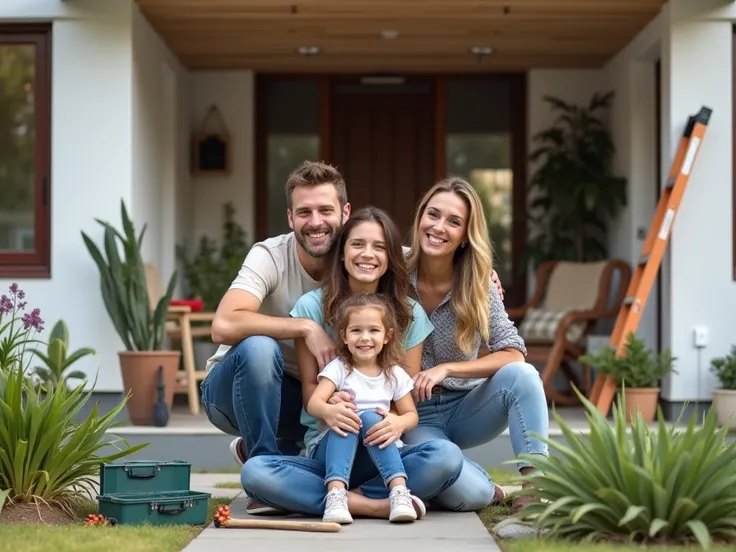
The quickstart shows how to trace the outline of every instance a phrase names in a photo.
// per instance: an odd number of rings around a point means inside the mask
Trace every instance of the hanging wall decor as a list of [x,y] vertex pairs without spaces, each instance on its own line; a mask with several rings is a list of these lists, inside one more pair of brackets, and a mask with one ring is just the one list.
[[[230,136],[221,113],[216,106],[212,105],[203,119],[201,127],[193,136],[192,150],[192,173],[196,175],[229,175],[231,168],[230,145]],[[219,129],[212,130],[208,125],[214,120],[219,123]]]

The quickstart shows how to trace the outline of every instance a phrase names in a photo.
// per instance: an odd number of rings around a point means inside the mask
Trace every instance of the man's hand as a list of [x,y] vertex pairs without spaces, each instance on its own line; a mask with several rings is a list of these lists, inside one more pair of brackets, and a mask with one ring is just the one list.
[[504,295],[504,291],[499,278],[496,271],[494,270],[491,277],[492,281],[496,286],[500,297],[503,302]]
[[431,399],[433,387],[439,384],[447,378],[449,371],[447,366],[442,364],[430,369],[421,371],[412,378],[414,382],[414,389],[412,393],[417,403]]
[[329,404],[324,407],[324,413],[323,420],[331,429],[341,436],[347,436],[347,432],[358,433],[362,425],[362,421],[358,415],[343,402],[338,404]]
[[320,371],[331,361],[337,356],[337,346],[320,325],[316,323],[312,323],[304,338],[306,346],[315,358],[318,364]]
[[404,423],[400,416],[390,412],[387,412],[381,409],[376,409],[377,412],[384,417],[384,420],[376,424],[366,433],[365,444],[367,446],[379,445],[379,449],[383,449],[399,439],[405,430]]

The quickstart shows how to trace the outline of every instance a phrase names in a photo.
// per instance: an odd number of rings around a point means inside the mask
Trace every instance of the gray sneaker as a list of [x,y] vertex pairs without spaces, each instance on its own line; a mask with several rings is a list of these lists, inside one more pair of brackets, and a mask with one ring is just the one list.
[[418,517],[414,502],[408,489],[402,485],[397,485],[391,489],[389,496],[390,504],[390,514],[389,521],[394,522],[414,522]]
[[324,522],[333,522],[341,524],[351,524],[353,520],[348,508],[348,497],[347,490],[336,487],[328,491],[326,498],[326,505],[322,520]]

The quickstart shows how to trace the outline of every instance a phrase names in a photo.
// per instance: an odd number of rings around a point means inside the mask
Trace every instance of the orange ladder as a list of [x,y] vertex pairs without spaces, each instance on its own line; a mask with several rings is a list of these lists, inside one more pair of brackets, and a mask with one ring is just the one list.
[[[712,109],[703,106],[696,115],[690,116],[674,159],[667,183],[660,197],[657,208],[639,259],[620,310],[608,345],[615,349],[617,355],[622,355],[628,334],[636,331],[657,274],[671,232],[672,226],[688,183],[690,174],[708,125]],[[617,385],[611,376],[601,374],[596,379],[590,399],[603,415],[607,415],[614,398]]]

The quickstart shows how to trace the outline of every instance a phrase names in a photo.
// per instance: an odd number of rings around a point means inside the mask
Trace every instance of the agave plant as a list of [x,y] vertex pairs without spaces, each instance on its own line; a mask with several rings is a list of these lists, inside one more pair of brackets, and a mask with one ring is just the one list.
[[86,356],[95,354],[94,349],[88,347],[80,348],[69,355],[69,332],[66,323],[59,319],[51,330],[45,354],[40,349],[36,349],[32,352],[46,365],[34,367],[34,374],[40,380],[41,384],[49,388],[55,387],[63,382],[74,379],[85,380],[87,376],[83,371],[68,371],[72,364]]
[[[50,390],[38,389],[24,377],[21,369],[17,367],[7,371],[0,371],[0,484],[10,503],[39,502],[55,503],[72,514],[78,502],[88,497],[94,491],[100,463],[111,462],[134,453],[148,444],[129,446],[124,440],[111,438],[107,433],[124,406],[127,398],[103,416],[98,416],[97,404],[85,419],[78,421],[79,413],[91,396],[91,391],[85,391],[84,385],[71,390],[62,384]],[[104,455],[98,453],[105,448],[110,452]],[[119,447],[120,441],[127,446]],[[3,498],[0,492],[0,504]]]
[[[146,229],[145,224],[138,236],[124,204],[121,200],[121,213],[123,232],[119,231],[106,221],[95,219],[104,229],[103,247],[105,256],[88,235],[82,232],[83,239],[99,270],[101,281],[101,292],[107,312],[127,350],[152,351],[163,349],[165,334],[166,315],[176,282],[177,273],[172,274],[165,293],[160,299],[152,312],[146,281],[145,268],[141,253],[141,246]],[[124,260],[119,256],[118,241],[123,246]]]
[[736,539],[736,444],[727,444],[727,428],[718,428],[713,409],[706,415],[700,427],[693,416],[686,427],[667,426],[660,408],[656,427],[650,429],[639,414],[628,427],[625,404],[613,406],[614,425],[610,424],[594,405],[578,394],[586,409],[590,432],[588,436],[575,433],[557,413],[553,414],[564,435],[564,443],[544,439],[558,456],[522,455],[536,470],[521,478],[528,486],[517,493],[534,497],[534,501],[521,511],[498,524],[497,529],[514,522],[530,526],[549,537],[576,540],[626,540],[645,543],[697,543],[704,549],[709,549],[713,541]]

